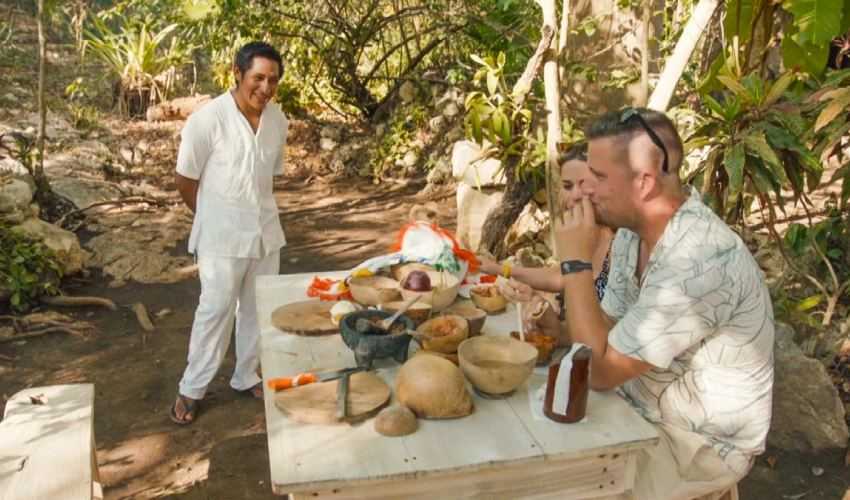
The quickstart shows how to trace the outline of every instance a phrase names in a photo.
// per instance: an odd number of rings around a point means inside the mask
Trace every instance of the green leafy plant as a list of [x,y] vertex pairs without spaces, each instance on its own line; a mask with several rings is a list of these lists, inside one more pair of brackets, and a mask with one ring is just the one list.
[[62,269],[54,253],[43,244],[10,227],[7,223],[0,221],[0,288],[5,288],[10,294],[9,302],[13,310],[19,312],[25,312],[34,305],[42,295],[58,295],[58,285],[62,275]]
[[100,113],[97,108],[88,105],[71,102],[67,107],[71,117],[71,122],[75,129],[84,131],[88,130],[92,130],[98,127],[100,120]]
[[[787,250],[788,263],[793,262],[792,268],[804,277],[814,288],[814,293],[810,293],[796,301],[794,307],[795,311],[818,315],[822,317],[821,324],[825,326],[830,324],[839,301],[850,288],[850,230],[850,226],[847,214],[833,206],[824,219],[818,222],[809,221],[809,224],[794,223],[790,224],[784,235],[783,242]],[[820,311],[814,310],[821,307]]]
[[142,115],[149,105],[165,98],[173,86],[176,70],[180,66],[189,62],[190,47],[184,45],[179,37],[175,36],[178,24],[171,24],[157,30],[150,20],[136,20],[119,15],[114,15],[115,30],[107,22],[107,15],[95,17],[92,21],[92,27],[85,31],[84,53],[90,53],[105,64],[111,73],[117,78],[116,87],[118,100],[121,111],[136,116]]
[[686,149],[705,148],[706,159],[687,179],[700,188],[716,211],[732,223],[742,222],[755,199],[774,217],[776,208],[782,210],[786,189],[797,200],[805,200],[805,195],[819,185],[823,170],[820,162],[807,145],[805,139],[811,125],[802,114],[802,107],[786,92],[797,76],[789,71],[773,82],[766,81],[753,72],[743,75],[734,50],[717,78],[724,85],[724,92],[700,95],[706,114],[697,116],[698,126],[687,142]]
[[[482,67],[475,73],[473,81],[480,89],[468,93],[465,100],[465,125],[467,136],[484,147],[483,156],[495,156],[501,158],[503,163],[511,157],[526,157],[532,148],[532,110],[514,95],[507,85],[504,74],[506,58],[503,52],[496,57],[488,56],[483,58],[476,55],[470,57]],[[542,175],[542,162],[520,162],[516,174],[520,177],[525,177],[528,173]]]
[[[841,154],[841,141],[850,131],[850,117],[848,113],[850,109],[850,70],[846,69],[829,73],[817,92],[813,93],[808,99],[808,103],[813,107],[812,111],[816,116],[813,130],[817,134],[818,142],[814,149],[814,153],[819,156],[821,161],[825,163]],[[838,158],[840,165],[833,175],[831,183],[841,179],[840,207],[845,209],[850,198],[850,157]]]

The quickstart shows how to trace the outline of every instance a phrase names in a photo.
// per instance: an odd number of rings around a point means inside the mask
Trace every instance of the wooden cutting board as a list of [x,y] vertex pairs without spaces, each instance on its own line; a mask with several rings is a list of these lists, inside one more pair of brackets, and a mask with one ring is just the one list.
[[[332,424],[341,422],[337,419],[337,392],[338,380],[310,384],[277,392],[275,396],[275,405],[290,418],[301,423],[324,424]],[[356,422],[370,417],[388,403],[391,392],[389,386],[378,376],[370,372],[358,372],[350,376],[348,399],[348,408],[346,422]]]
[[272,312],[271,319],[272,325],[285,332],[298,335],[327,335],[339,332],[339,327],[331,322],[330,310],[336,302],[315,299],[287,304],[278,308]]

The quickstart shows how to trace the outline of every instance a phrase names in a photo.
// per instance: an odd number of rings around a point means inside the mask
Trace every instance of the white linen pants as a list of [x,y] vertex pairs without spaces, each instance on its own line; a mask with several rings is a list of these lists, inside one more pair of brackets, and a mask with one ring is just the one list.
[[638,454],[634,494],[636,500],[685,500],[720,497],[719,493],[740,481],[746,474],[737,473],[728,467],[703,436],[683,430],[669,424],[654,424],[660,436],[660,440],[656,447],[643,450]]
[[198,255],[198,264],[201,286],[201,293],[191,332],[187,366],[179,385],[179,394],[194,399],[203,399],[208,386],[220,367],[229,346],[235,317],[236,325],[236,337],[235,341],[236,365],[229,385],[236,390],[246,390],[261,382],[257,372],[259,362],[258,355],[259,328],[255,292],[255,280],[258,275],[278,274],[280,253],[278,249],[260,259]]

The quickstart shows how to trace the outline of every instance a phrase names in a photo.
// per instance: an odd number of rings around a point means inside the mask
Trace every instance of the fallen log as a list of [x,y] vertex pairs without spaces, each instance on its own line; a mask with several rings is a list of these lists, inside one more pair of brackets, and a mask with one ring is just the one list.
[[39,330],[31,331],[13,335],[8,337],[0,337],[0,343],[5,343],[34,338],[53,333],[63,333],[78,337],[84,337],[83,333],[70,328],[53,326]]
[[105,298],[89,296],[47,296],[40,299],[43,304],[54,306],[70,307],[91,306],[98,306],[107,308],[113,311],[117,311],[118,308],[114,302]]
[[142,303],[138,302],[132,305],[131,308],[135,315],[141,327],[147,332],[154,331],[155,328],[152,322],[145,306]]

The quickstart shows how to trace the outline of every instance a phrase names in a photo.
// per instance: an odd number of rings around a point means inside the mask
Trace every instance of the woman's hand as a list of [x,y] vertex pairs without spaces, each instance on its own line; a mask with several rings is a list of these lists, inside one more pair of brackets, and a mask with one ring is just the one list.
[[534,331],[540,332],[547,336],[555,338],[561,343],[564,336],[562,332],[562,325],[559,318],[558,312],[555,310],[550,302],[540,295],[535,294],[531,301],[523,305],[523,323],[524,327],[527,332]]
[[530,286],[513,279],[505,279],[500,277],[496,280],[496,284],[500,293],[508,300],[515,303],[522,303],[529,302],[532,298],[533,290]]
[[475,255],[479,262],[479,271],[484,274],[498,275],[501,274],[501,265],[493,259],[490,255],[483,254]]

